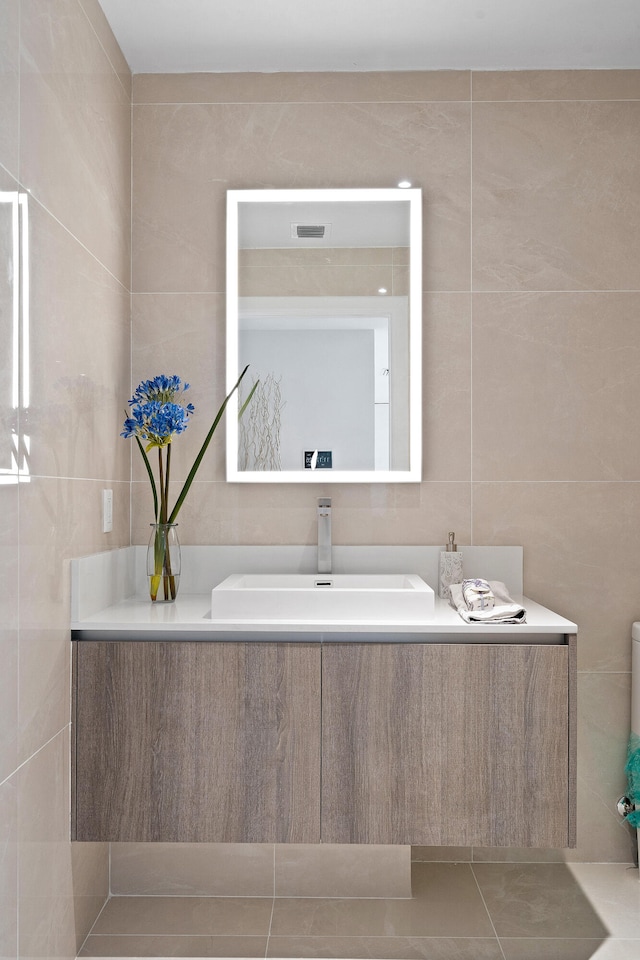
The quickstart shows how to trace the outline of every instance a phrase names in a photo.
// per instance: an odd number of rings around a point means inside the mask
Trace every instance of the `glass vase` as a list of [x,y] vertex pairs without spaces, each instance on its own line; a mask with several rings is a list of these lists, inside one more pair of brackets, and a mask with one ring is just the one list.
[[153,523],[147,554],[147,572],[149,579],[149,585],[150,597],[153,602],[174,602],[177,596],[181,569],[181,550],[176,528],[178,524]]

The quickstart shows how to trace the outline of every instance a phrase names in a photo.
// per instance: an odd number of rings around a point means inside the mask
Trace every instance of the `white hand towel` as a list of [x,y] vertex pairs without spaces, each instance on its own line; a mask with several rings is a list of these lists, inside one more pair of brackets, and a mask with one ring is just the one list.
[[451,584],[451,604],[466,623],[526,623],[526,609],[513,601],[508,592],[504,583],[500,581],[488,581],[490,587],[495,599],[494,606],[488,609],[469,610],[465,602],[462,589],[462,584]]
[[461,586],[464,601],[468,610],[481,610],[493,608],[495,600],[494,595],[487,580],[476,578],[463,580]]

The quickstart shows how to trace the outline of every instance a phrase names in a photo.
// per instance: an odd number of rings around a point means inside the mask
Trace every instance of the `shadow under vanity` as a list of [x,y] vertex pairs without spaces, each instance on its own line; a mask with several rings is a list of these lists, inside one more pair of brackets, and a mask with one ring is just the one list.
[[[74,653],[73,782],[73,839],[84,841],[157,841],[373,844],[440,846],[570,847],[575,845],[575,735],[576,625],[522,596],[522,548],[465,547],[465,575],[502,579],[528,610],[526,624],[465,624],[447,602],[437,599],[433,622],[382,628],[372,624],[333,627],[326,625],[221,623],[210,619],[210,588],[234,572],[314,571],[315,549],[310,547],[185,547],[182,577],[196,592],[181,595],[174,605],[153,606],[145,597],[140,547],[74,560],[72,634]],[[334,547],[334,572],[414,571],[433,584],[440,547]]]

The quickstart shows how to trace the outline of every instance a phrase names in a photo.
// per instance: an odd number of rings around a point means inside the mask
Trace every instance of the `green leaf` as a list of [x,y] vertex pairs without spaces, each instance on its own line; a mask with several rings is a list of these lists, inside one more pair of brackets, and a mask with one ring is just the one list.
[[238,420],[240,420],[252,398],[261,380],[257,380],[253,386],[246,400],[239,411],[238,416]]
[[154,506],[154,514],[155,522],[158,523],[158,502],[157,491],[153,472],[146,453],[140,440],[136,435],[135,439],[141,454],[143,458],[150,481],[152,490]]
[[238,387],[248,369],[248,364],[242,372],[236,383],[224,400],[217,414],[187,477],[173,509],[168,519],[168,523],[173,523],[180,509],[211,440],[228,404],[231,397]]

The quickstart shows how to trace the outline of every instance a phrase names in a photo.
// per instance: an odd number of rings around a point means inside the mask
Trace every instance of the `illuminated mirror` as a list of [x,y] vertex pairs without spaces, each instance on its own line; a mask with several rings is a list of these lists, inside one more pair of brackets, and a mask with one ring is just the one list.
[[[227,479],[236,482],[375,482],[420,481],[421,470],[421,191],[416,189],[343,189],[339,190],[256,190],[227,192],[227,383],[230,390],[244,366],[250,365],[238,398],[235,394],[227,416]],[[238,410],[257,379],[260,383],[239,422]]]

